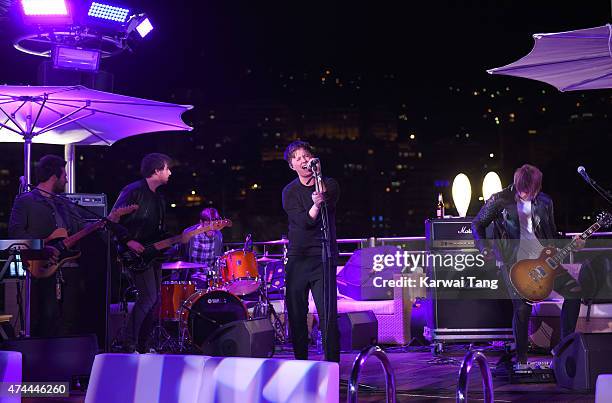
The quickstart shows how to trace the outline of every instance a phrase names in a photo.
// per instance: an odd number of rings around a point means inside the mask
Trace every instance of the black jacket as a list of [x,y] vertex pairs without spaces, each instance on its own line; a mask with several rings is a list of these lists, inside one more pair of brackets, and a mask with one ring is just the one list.
[[146,181],[143,179],[125,186],[121,192],[113,208],[124,207],[128,205],[135,204],[139,206],[138,210],[121,218],[120,224],[126,227],[128,231],[128,236],[122,236],[119,240],[123,242],[131,240],[135,240],[143,244],[154,242],[164,238],[167,234],[165,228],[165,202],[162,196],[157,192],[151,191]]
[[73,234],[83,227],[83,222],[79,213],[74,206],[71,205],[69,201],[64,202],[60,199],[56,199],[52,201],[48,199],[37,190],[34,190],[29,192],[23,193],[17,196],[14,202],[9,221],[8,233],[10,238],[17,239],[45,239],[57,228],[55,211],[49,202],[54,202],[65,223],[69,234]]
[[[490,197],[472,222],[472,232],[478,249],[482,252],[485,247],[494,249],[497,260],[507,265],[515,263],[520,239],[520,225],[517,208],[517,195],[512,185]],[[562,238],[557,231],[554,218],[553,203],[549,196],[540,192],[532,202],[532,217],[535,236],[540,240],[550,240]],[[487,239],[486,228],[493,223],[493,239]],[[551,242],[543,242],[545,247]]]

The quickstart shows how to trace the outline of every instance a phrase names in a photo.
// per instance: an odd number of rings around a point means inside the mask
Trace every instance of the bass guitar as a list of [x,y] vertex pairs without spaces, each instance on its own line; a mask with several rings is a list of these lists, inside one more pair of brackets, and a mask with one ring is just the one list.
[[[562,249],[558,249],[551,247],[547,247],[543,249],[538,259],[525,259],[517,262],[510,268],[510,279],[512,284],[520,296],[529,302],[534,303],[540,302],[547,298],[552,292],[555,278],[562,273],[566,272],[562,265],[563,261],[575,247],[576,239],[575,239]],[[612,221],[612,215],[607,212],[603,212],[598,215],[597,221],[592,225],[577,238],[585,240],[601,228],[609,225]]]
[[59,255],[56,259],[57,263],[53,263],[49,260],[26,260],[31,275],[35,278],[44,278],[49,277],[55,273],[62,265],[69,261],[79,258],[82,255],[80,251],[71,249],[75,244],[85,237],[99,229],[103,228],[109,221],[117,221],[121,216],[129,214],[138,209],[138,205],[131,205],[115,209],[105,218],[94,222],[86,226],[81,230],[70,236],[65,228],[58,228],[51,233],[44,241],[44,245],[53,247],[59,251]]
[[162,251],[169,248],[178,243],[186,243],[195,235],[214,230],[220,230],[226,227],[232,227],[232,222],[228,219],[211,220],[207,225],[202,225],[190,231],[183,232],[182,234],[145,246],[145,250],[140,254],[138,254],[123,245],[120,244],[119,255],[124,267],[134,272],[142,272],[148,269],[150,264],[155,260],[162,257]]

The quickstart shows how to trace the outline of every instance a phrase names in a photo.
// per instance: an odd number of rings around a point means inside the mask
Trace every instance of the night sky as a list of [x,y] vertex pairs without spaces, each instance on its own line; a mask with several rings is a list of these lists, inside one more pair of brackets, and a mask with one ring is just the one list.
[[[564,31],[603,25],[610,21],[610,1],[571,2],[557,1],[320,2],[264,2],[190,1],[123,1],[148,13],[156,30],[131,52],[103,61],[101,68],[114,74],[114,92],[164,101],[195,105],[195,110],[184,115],[185,120],[196,128],[191,134],[153,134],[122,141],[106,150],[78,149],[86,158],[76,180],[83,191],[107,193],[112,200],[123,185],[136,177],[136,168],[107,162],[113,160],[138,162],[144,152],[177,150],[183,160],[203,158],[196,153],[186,154],[180,150],[203,141],[217,142],[217,135],[200,122],[212,111],[247,103],[257,105],[268,103],[285,105],[296,114],[317,108],[380,108],[406,117],[398,123],[398,132],[416,130],[420,140],[419,147],[434,153],[440,142],[453,141],[468,132],[483,133],[490,129],[481,122],[487,105],[467,99],[474,90],[484,88],[505,89],[527,99],[525,117],[545,103],[551,112],[533,119],[546,134],[543,140],[523,153],[511,126],[491,127],[495,140],[477,140],[486,156],[493,143],[506,159],[487,165],[500,170],[506,185],[518,163],[534,162],[544,170],[545,189],[558,201],[557,214],[563,230],[576,230],[583,226],[578,218],[603,205],[574,171],[582,164],[605,185],[612,185],[608,163],[611,134],[608,116],[612,103],[610,90],[562,94],[546,84],[518,78],[487,75],[486,69],[505,65],[525,55],[533,45],[532,33]],[[11,45],[22,25],[13,5],[0,22],[0,83],[36,85],[36,70],[41,59],[18,52]],[[185,193],[194,186],[218,205],[220,197],[212,187],[232,187],[231,176],[221,183],[215,167],[197,185],[189,186],[190,170],[178,168],[167,190],[170,195]],[[452,179],[451,172],[486,169],[473,152],[479,148],[455,144],[466,163],[465,169],[441,154],[425,159],[417,171],[449,162],[448,173],[442,179]],[[275,188],[279,198],[262,222],[281,218],[280,191],[293,174],[280,162],[267,167],[278,174],[267,186]],[[374,230],[377,235],[420,235],[427,208],[416,208],[424,214],[402,226]],[[12,155],[1,165],[18,177],[21,163],[19,145],[0,144],[1,152]],[[590,107],[596,118],[581,125],[567,122],[577,101]],[[248,130],[235,143],[249,168],[248,155],[267,145],[247,138]],[[5,223],[17,183],[11,179],[4,183],[1,221]],[[351,225],[340,217],[339,237],[370,236],[365,226]],[[260,239],[280,236],[280,230],[256,232],[261,227],[245,219],[239,231],[254,230]],[[415,189],[434,207],[437,190],[427,185],[411,185]],[[399,221],[411,196],[404,194],[389,215]],[[63,153],[61,148],[35,145],[34,159],[46,152]],[[226,213],[242,218],[240,203],[227,203]],[[501,99],[494,106],[505,113],[513,111],[512,101]],[[248,184],[259,179],[258,172],[247,169],[241,180]],[[185,218],[176,213],[175,230],[190,222],[194,209]],[[341,164],[333,162],[326,174],[341,178]],[[276,139],[283,148],[295,135],[290,130]],[[330,145],[338,159],[347,157],[340,142]],[[311,85],[322,77],[341,86]],[[377,215],[372,204],[368,205],[361,216]],[[479,205],[473,198],[470,214],[476,212]],[[214,159],[214,150],[205,149],[206,156]],[[352,194],[350,182],[340,184]],[[564,130],[564,137],[554,135],[554,130]],[[258,210],[248,206],[248,197],[243,211]],[[364,190],[369,193],[381,191],[378,187]],[[532,101],[543,93],[546,99]],[[231,233],[238,240],[242,234]]]

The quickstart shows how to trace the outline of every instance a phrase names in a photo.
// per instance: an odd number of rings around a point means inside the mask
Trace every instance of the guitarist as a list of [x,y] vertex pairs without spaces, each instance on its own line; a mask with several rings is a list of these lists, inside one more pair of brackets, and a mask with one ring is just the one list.
[[[536,259],[549,241],[560,237],[555,224],[552,199],[541,191],[542,173],[537,167],[526,164],[514,171],[514,184],[490,197],[472,222],[472,230],[478,249],[487,257],[496,260],[507,286],[509,295],[513,303],[513,331],[516,344],[517,361],[515,369],[527,369],[528,327],[532,306],[520,297],[510,282],[509,271],[513,264],[524,259]],[[561,338],[574,332],[580,308],[580,296],[581,290],[575,279],[565,271],[555,279],[554,289],[565,298],[561,313]],[[493,223],[493,239],[486,240],[486,228]],[[577,243],[577,249],[584,247],[584,241],[579,239]]]
[[[146,245],[164,238],[166,234],[165,227],[165,202],[162,196],[158,191],[159,187],[168,183],[171,172],[170,168],[171,158],[165,154],[157,153],[152,153],[144,156],[141,162],[140,172],[143,178],[124,187],[115,204],[114,208],[121,207],[138,203],[139,209],[133,214],[123,217],[120,223],[127,228],[128,234],[120,238],[120,242],[135,253],[140,254],[144,252]],[[124,341],[124,348],[129,351],[139,350],[144,352],[144,344],[153,327],[155,319],[154,314],[154,308],[159,302],[159,292],[161,273],[160,267],[158,263],[153,262],[147,270],[131,274],[134,284],[138,291],[138,298],[128,319],[126,339]]]
[[[65,168],[66,162],[61,157],[54,155],[46,155],[40,159],[35,168],[35,175],[38,181],[36,188],[17,196],[13,205],[9,221],[9,237],[16,239],[46,239],[56,228],[64,228],[70,233],[74,233],[82,227],[84,223],[78,211],[71,204],[51,196],[64,192],[67,181]],[[31,287],[31,335],[44,337],[66,335],[72,333],[77,318],[78,296],[78,274],[75,263],[67,265],[48,278],[32,278]],[[47,247],[52,256],[50,260],[55,264],[60,252],[51,246]]]

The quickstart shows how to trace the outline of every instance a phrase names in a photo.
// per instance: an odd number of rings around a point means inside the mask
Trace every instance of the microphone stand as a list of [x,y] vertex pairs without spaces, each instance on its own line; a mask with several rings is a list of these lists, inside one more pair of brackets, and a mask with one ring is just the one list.
[[590,178],[585,171],[584,175],[580,174],[586,182],[603,198],[610,204],[612,204],[612,193],[599,185],[596,181]]
[[[327,346],[328,340],[328,333],[330,318],[331,304],[329,300],[331,294],[329,289],[330,285],[328,276],[331,276],[331,259],[329,219],[327,205],[325,199],[320,206],[321,224],[322,239],[321,237],[322,251],[322,260],[323,302],[326,321],[325,322],[325,326],[323,330],[322,337],[325,337],[325,343]],[[319,164],[313,164],[310,168],[315,178],[315,189],[318,194],[323,194],[323,190],[322,171]]]

